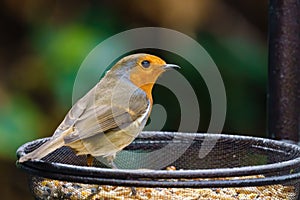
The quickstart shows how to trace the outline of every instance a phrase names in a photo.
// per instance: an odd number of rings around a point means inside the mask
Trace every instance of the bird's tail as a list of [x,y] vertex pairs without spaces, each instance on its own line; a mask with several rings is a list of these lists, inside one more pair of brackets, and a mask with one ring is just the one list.
[[63,137],[59,136],[60,137],[53,137],[48,141],[35,150],[21,157],[19,160],[20,163],[30,160],[37,160],[42,158],[59,148],[63,146],[64,146],[64,141]]

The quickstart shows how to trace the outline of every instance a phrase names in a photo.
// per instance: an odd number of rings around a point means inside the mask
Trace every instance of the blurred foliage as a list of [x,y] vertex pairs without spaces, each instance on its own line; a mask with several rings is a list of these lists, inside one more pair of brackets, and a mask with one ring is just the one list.
[[[6,28],[1,38],[0,63],[0,156],[15,160],[15,150],[23,143],[41,137],[50,136],[60,122],[71,105],[73,84],[79,67],[87,54],[98,44],[105,39],[119,32],[133,28],[147,26],[160,26],[177,30],[187,34],[197,40],[209,53],[219,68],[225,84],[228,104],[226,124],[223,132],[265,136],[266,110],[267,53],[266,36],[266,22],[267,10],[265,1],[245,8],[239,4],[235,5],[232,1],[199,1],[193,0],[188,3],[179,1],[153,1],[151,5],[145,6],[139,1],[74,1],[58,2],[46,1],[40,2],[36,0],[20,2],[6,0],[1,3],[1,26]],[[177,63],[183,67],[182,72],[193,86],[199,98],[202,120],[200,125],[199,132],[205,132],[210,118],[210,104],[209,95],[203,81],[187,68],[188,63],[173,55],[157,52],[173,63]],[[167,130],[175,130],[178,124],[179,109],[166,109],[171,112],[170,120],[163,129]],[[154,99],[163,104],[169,104],[165,101],[170,97],[168,92],[163,92],[163,88],[156,87],[154,91]],[[260,19],[256,11],[257,7],[265,11],[265,15],[259,13]],[[169,105],[177,106],[176,102]]]
[[265,47],[252,43],[245,38],[224,37],[220,42],[220,39],[205,35],[202,43],[201,43],[210,54],[221,71],[222,77],[225,84],[228,104],[227,105],[227,118],[225,128],[225,132],[232,132],[257,136],[265,136],[266,114],[266,96],[267,74],[267,52]]
[[[23,139],[30,138],[35,138],[36,136],[35,134],[42,130],[40,126],[43,122],[43,118],[40,112],[37,108],[26,96],[18,95],[16,94],[7,104],[1,105],[0,122],[0,130],[1,134],[0,147],[0,151],[2,156],[11,156],[14,151],[15,151],[17,146],[21,145],[25,140]],[[39,121],[42,123],[35,123]]]
[[101,37],[97,35],[96,31],[87,26],[83,26],[82,24],[68,24],[68,25],[54,29],[51,27],[42,27],[42,29],[34,33],[32,43],[35,45],[36,51],[40,52],[40,55],[47,65],[44,66],[44,70],[49,80],[56,80],[50,82],[52,88],[56,99],[59,104],[66,105],[70,102],[70,99],[65,97],[71,97],[72,93],[72,89],[77,70],[85,57]]

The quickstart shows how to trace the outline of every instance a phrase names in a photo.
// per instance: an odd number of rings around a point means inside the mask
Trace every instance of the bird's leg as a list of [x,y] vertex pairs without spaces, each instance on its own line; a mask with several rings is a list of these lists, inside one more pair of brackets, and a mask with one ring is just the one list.
[[117,169],[119,168],[115,165],[114,160],[116,156],[114,155],[110,156],[107,156],[106,158],[108,162],[112,169]]
[[89,167],[93,166],[94,158],[92,155],[88,154],[87,155],[87,164]]

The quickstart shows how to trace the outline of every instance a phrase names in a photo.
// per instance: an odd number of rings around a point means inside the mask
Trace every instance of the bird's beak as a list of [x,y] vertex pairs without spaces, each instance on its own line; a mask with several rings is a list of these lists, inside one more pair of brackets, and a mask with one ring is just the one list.
[[165,64],[164,66],[163,64],[163,69],[167,70],[170,69],[175,68],[179,68],[180,70],[181,67],[177,65],[173,64]]

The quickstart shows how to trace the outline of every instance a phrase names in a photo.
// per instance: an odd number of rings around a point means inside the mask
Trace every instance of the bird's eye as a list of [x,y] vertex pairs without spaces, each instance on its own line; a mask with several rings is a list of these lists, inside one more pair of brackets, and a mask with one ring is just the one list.
[[149,68],[150,66],[150,61],[146,60],[143,60],[141,63],[141,65],[145,68]]

